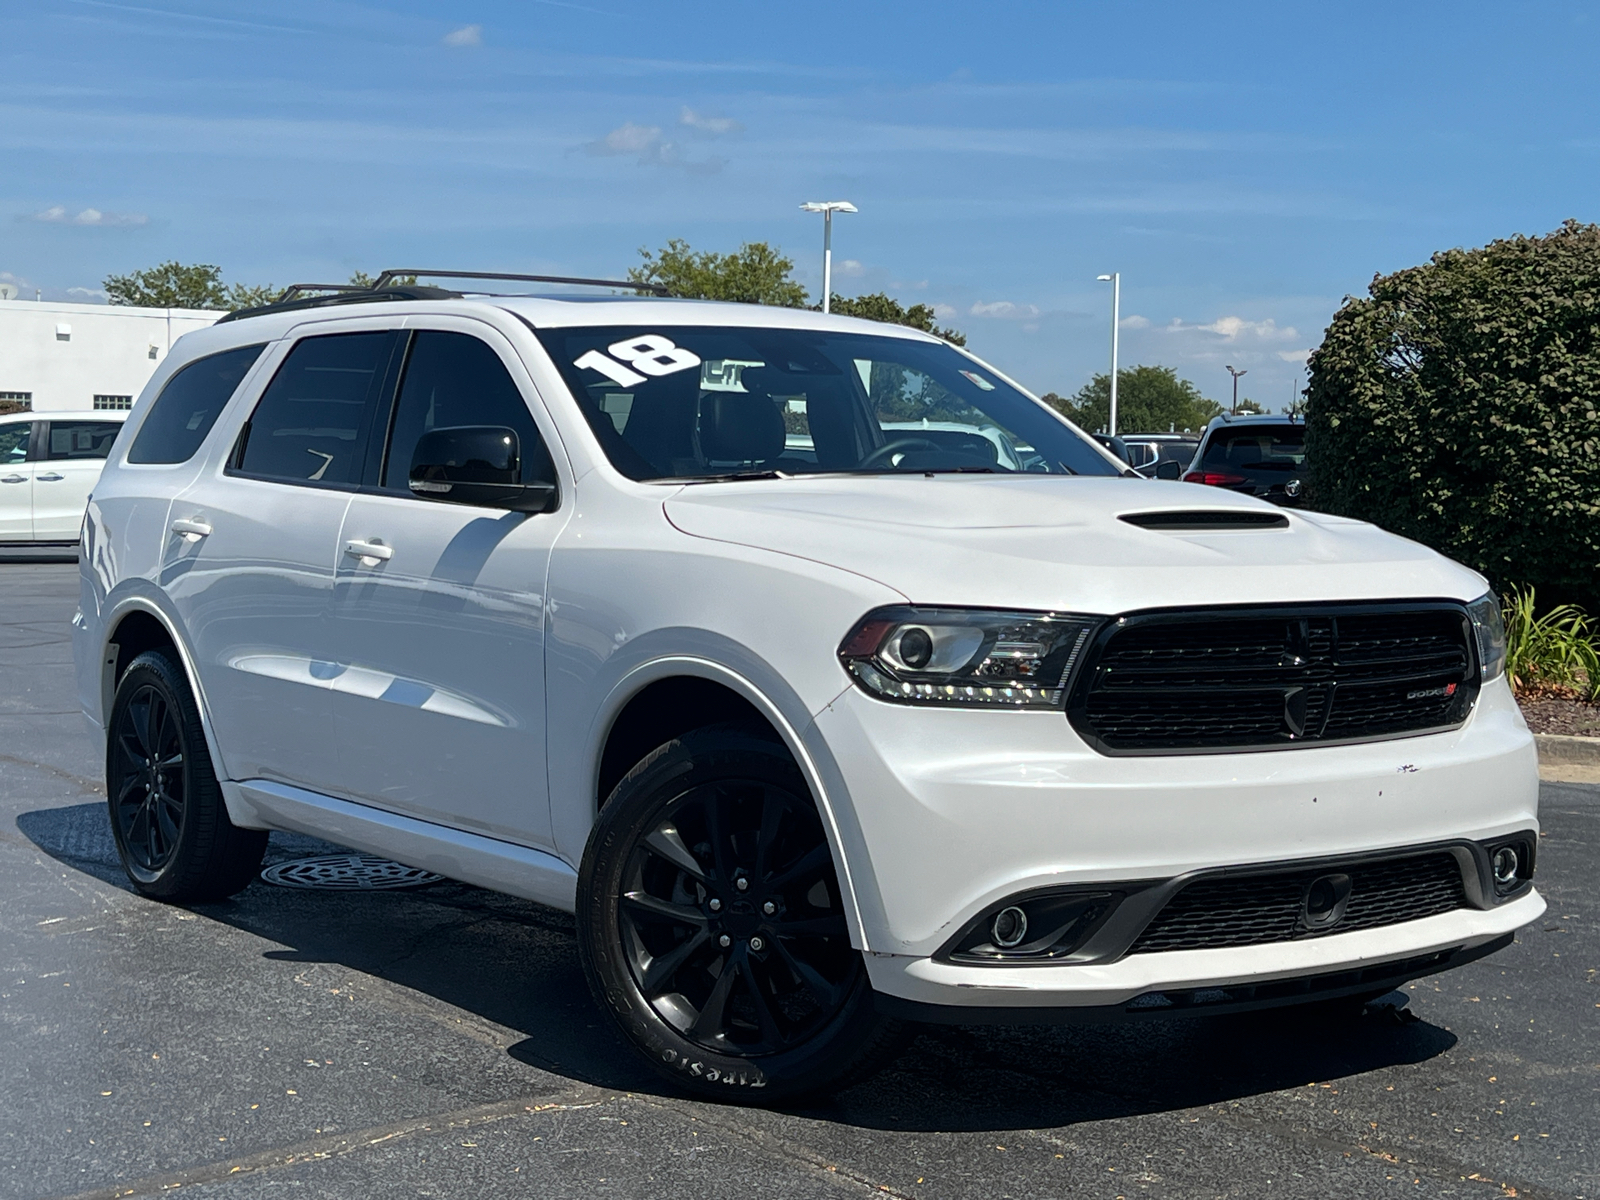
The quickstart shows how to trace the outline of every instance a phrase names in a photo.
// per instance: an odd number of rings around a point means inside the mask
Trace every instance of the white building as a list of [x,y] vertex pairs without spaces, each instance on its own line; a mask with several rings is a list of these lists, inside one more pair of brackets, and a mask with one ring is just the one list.
[[224,313],[212,311],[10,300],[0,300],[0,401],[10,401],[7,410],[24,404],[36,411],[128,409],[176,339],[184,333],[214,324]]

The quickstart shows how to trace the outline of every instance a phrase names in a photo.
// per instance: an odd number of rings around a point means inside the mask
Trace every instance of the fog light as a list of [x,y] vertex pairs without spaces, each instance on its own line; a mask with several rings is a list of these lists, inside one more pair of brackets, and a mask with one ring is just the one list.
[[1026,936],[1028,925],[1027,915],[1020,908],[1013,906],[1001,910],[994,918],[991,931],[993,940],[996,946],[1007,949],[1015,947],[1021,943]]
[[1494,853],[1492,860],[1492,870],[1497,885],[1506,886],[1516,882],[1520,864],[1518,854],[1514,846],[1503,846]]

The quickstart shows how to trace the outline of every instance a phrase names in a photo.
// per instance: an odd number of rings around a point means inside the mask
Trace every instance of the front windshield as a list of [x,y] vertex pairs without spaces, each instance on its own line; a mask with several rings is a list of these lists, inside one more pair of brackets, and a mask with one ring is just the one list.
[[893,337],[788,329],[678,326],[564,328],[537,330],[614,466],[635,480],[819,473],[1014,473],[1118,475],[1119,469],[1053,413],[946,345]]

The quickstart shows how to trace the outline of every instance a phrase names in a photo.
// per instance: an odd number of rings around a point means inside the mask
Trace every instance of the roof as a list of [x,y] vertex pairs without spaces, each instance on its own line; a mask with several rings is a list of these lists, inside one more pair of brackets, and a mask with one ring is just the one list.
[[1304,424],[1304,416],[1299,414],[1272,413],[1262,414],[1223,414],[1212,419],[1206,430],[1217,427],[1257,424]]

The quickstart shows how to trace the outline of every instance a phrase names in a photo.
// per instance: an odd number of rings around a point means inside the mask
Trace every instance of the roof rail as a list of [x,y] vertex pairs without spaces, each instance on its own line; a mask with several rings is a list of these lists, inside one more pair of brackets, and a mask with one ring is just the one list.
[[623,281],[577,277],[564,277],[532,274],[410,269],[385,269],[374,281],[373,286],[375,290],[384,288],[397,279],[408,277],[414,279],[426,276],[435,278],[514,281],[552,283],[575,285],[624,288],[637,291],[648,291],[660,296],[669,296],[669,291],[665,284],[627,280]]
[[395,282],[425,276],[439,278],[519,281],[621,288],[652,293],[663,297],[671,295],[666,285],[658,283],[525,274],[407,269],[389,269],[380,273],[370,287],[354,284],[299,283],[290,285],[271,303],[225,314],[218,323],[271,313],[342,304],[392,300],[454,299],[463,297],[461,292],[433,286]]

